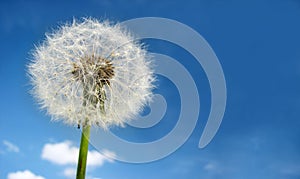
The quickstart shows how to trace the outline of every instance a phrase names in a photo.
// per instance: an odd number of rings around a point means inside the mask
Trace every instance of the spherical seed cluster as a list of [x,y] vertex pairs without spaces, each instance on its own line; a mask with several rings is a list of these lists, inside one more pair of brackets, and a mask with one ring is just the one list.
[[30,76],[33,88],[32,91],[34,95],[43,108],[51,115],[53,120],[58,120],[62,119],[65,123],[73,125],[96,125],[105,128],[111,125],[122,125],[125,121],[133,118],[151,98],[153,86],[154,76],[149,59],[146,52],[139,43],[135,42],[132,36],[117,24],[112,25],[110,22],[100,22],[94,19],[84,19],[80,21],[75,21],[71,24],[66,24],[62,26],[54,32],[46,35],[46,40],[34,50],[32,62],[28,66],[28,72]]

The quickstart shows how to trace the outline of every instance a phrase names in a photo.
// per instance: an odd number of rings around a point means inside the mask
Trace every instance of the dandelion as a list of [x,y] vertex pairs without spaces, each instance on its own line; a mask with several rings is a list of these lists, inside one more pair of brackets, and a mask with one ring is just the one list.
[[42,109],[45,109],[51,116],[53,121],[62,120],[65,124],[82,126],[83,131],[81,141],[77,173],[77,178],[84,178],[89,135],[91,126],[95,125],[106,129],[113,125],[121,126],[127,121],[135,117],[151,99],[154,79],[153,72],[149,58],[146,51],[141,44],[135,41],[132,35],[117,24],[113,24],[108,21],[102,22],[89,18],[79,21],[73,20],[73,23],[63,25],[57,30],[50,34],[46,34],[46,38],[43,43],[35,48],[32,61],[28,66],[28,70],[33,88],[32,93],[40,104]]

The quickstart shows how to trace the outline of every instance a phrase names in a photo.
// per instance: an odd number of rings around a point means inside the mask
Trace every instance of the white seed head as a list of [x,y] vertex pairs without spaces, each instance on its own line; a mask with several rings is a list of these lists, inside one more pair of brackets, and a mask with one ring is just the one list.
[[146,103],[151,100],[153,87],[154,76],[149,57],[145,49],[137,42],[135,42],[133,36],[117,24],[112,24],[108,21],[104,22],[100,22],[94,19],[89,18],[79,21],[73,20],[73,23],[64,25],[52,33],[46,35],[45,41],[34,49],[32,62],[28,65],[28,70],[33,88],[32,90],[33,94],[41,105],[41,108],[46,110],[51,115],[53,120],[62,120],[66,123],[72,125],[80,124],[83,125],[97,125],[101,127],[106,128],[112,125],[122,125],[125,121],[133,118],[139,113]]

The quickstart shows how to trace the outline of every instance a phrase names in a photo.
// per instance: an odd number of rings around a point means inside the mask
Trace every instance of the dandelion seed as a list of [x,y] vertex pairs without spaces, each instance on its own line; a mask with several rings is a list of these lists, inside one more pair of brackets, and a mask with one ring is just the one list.
[[74,20],[72,24],[65,24],[51,34],[47,34],[44,42],[34,50],[32,62],[28,65],[28,70],[33,88],[33,94],[44,109],[51,115],[53,120],[62,120],[66,123],[72,125],[77,125],[78,128],[82,127],[82,133],[77,172],[77,179],[81,179],[85,177],[86,163],[90,130],[90,126],[95,125],[106,128],[112,125],[121,125],[135,116],[151,98],[154,78],[149,59],[146,52],[139,43],[135,42],[132,36],[117,24],[114,25],[109,22],[101,22],[90,18],[79,21]]
[[135,42],[132,36],[117,24],[114,25],[109,22],[100,22],[94,19],[89,18],[78,22],[74,20],[72,24],[68,24],[64,25],[54,32],[46,35],[46,40],[34,50],[32,62],[29,65],[29,72],[33,88],[33,94],[44,109],[51,115],[53,120],[62,120],[66,123],[72,125],[97,125],[101,127],[106,128],[112,125],[121,125],[128,120],[133,119],[143,107],[151,98],[151,91],[153,87],[153,73],[149,59],[146,52],[139,43]]

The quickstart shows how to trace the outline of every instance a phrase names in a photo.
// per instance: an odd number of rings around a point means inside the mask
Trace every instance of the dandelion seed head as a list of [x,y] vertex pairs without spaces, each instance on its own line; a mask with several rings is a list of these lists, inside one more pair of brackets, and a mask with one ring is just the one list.
[[151,67],[151,63],[150,59],[142,45],[134,40],[133,36],[117,24],[113,24],[108,21],[102,22],[90,18],[79,20],[73,20],[73,23],[63,25],[57,30],[47,35],[43,43],[34,49],[32,62],[28,65],[28,70],[33,88],[32,93],[40,104],[42,109],[45,109],[51,115],[53,120],[62,120],[66,123],[72,125],[82,124],[95,125],[106,128],[112,125],[121,125],[128,120],[134,118],[151,99],[154,79],[154,73]]

